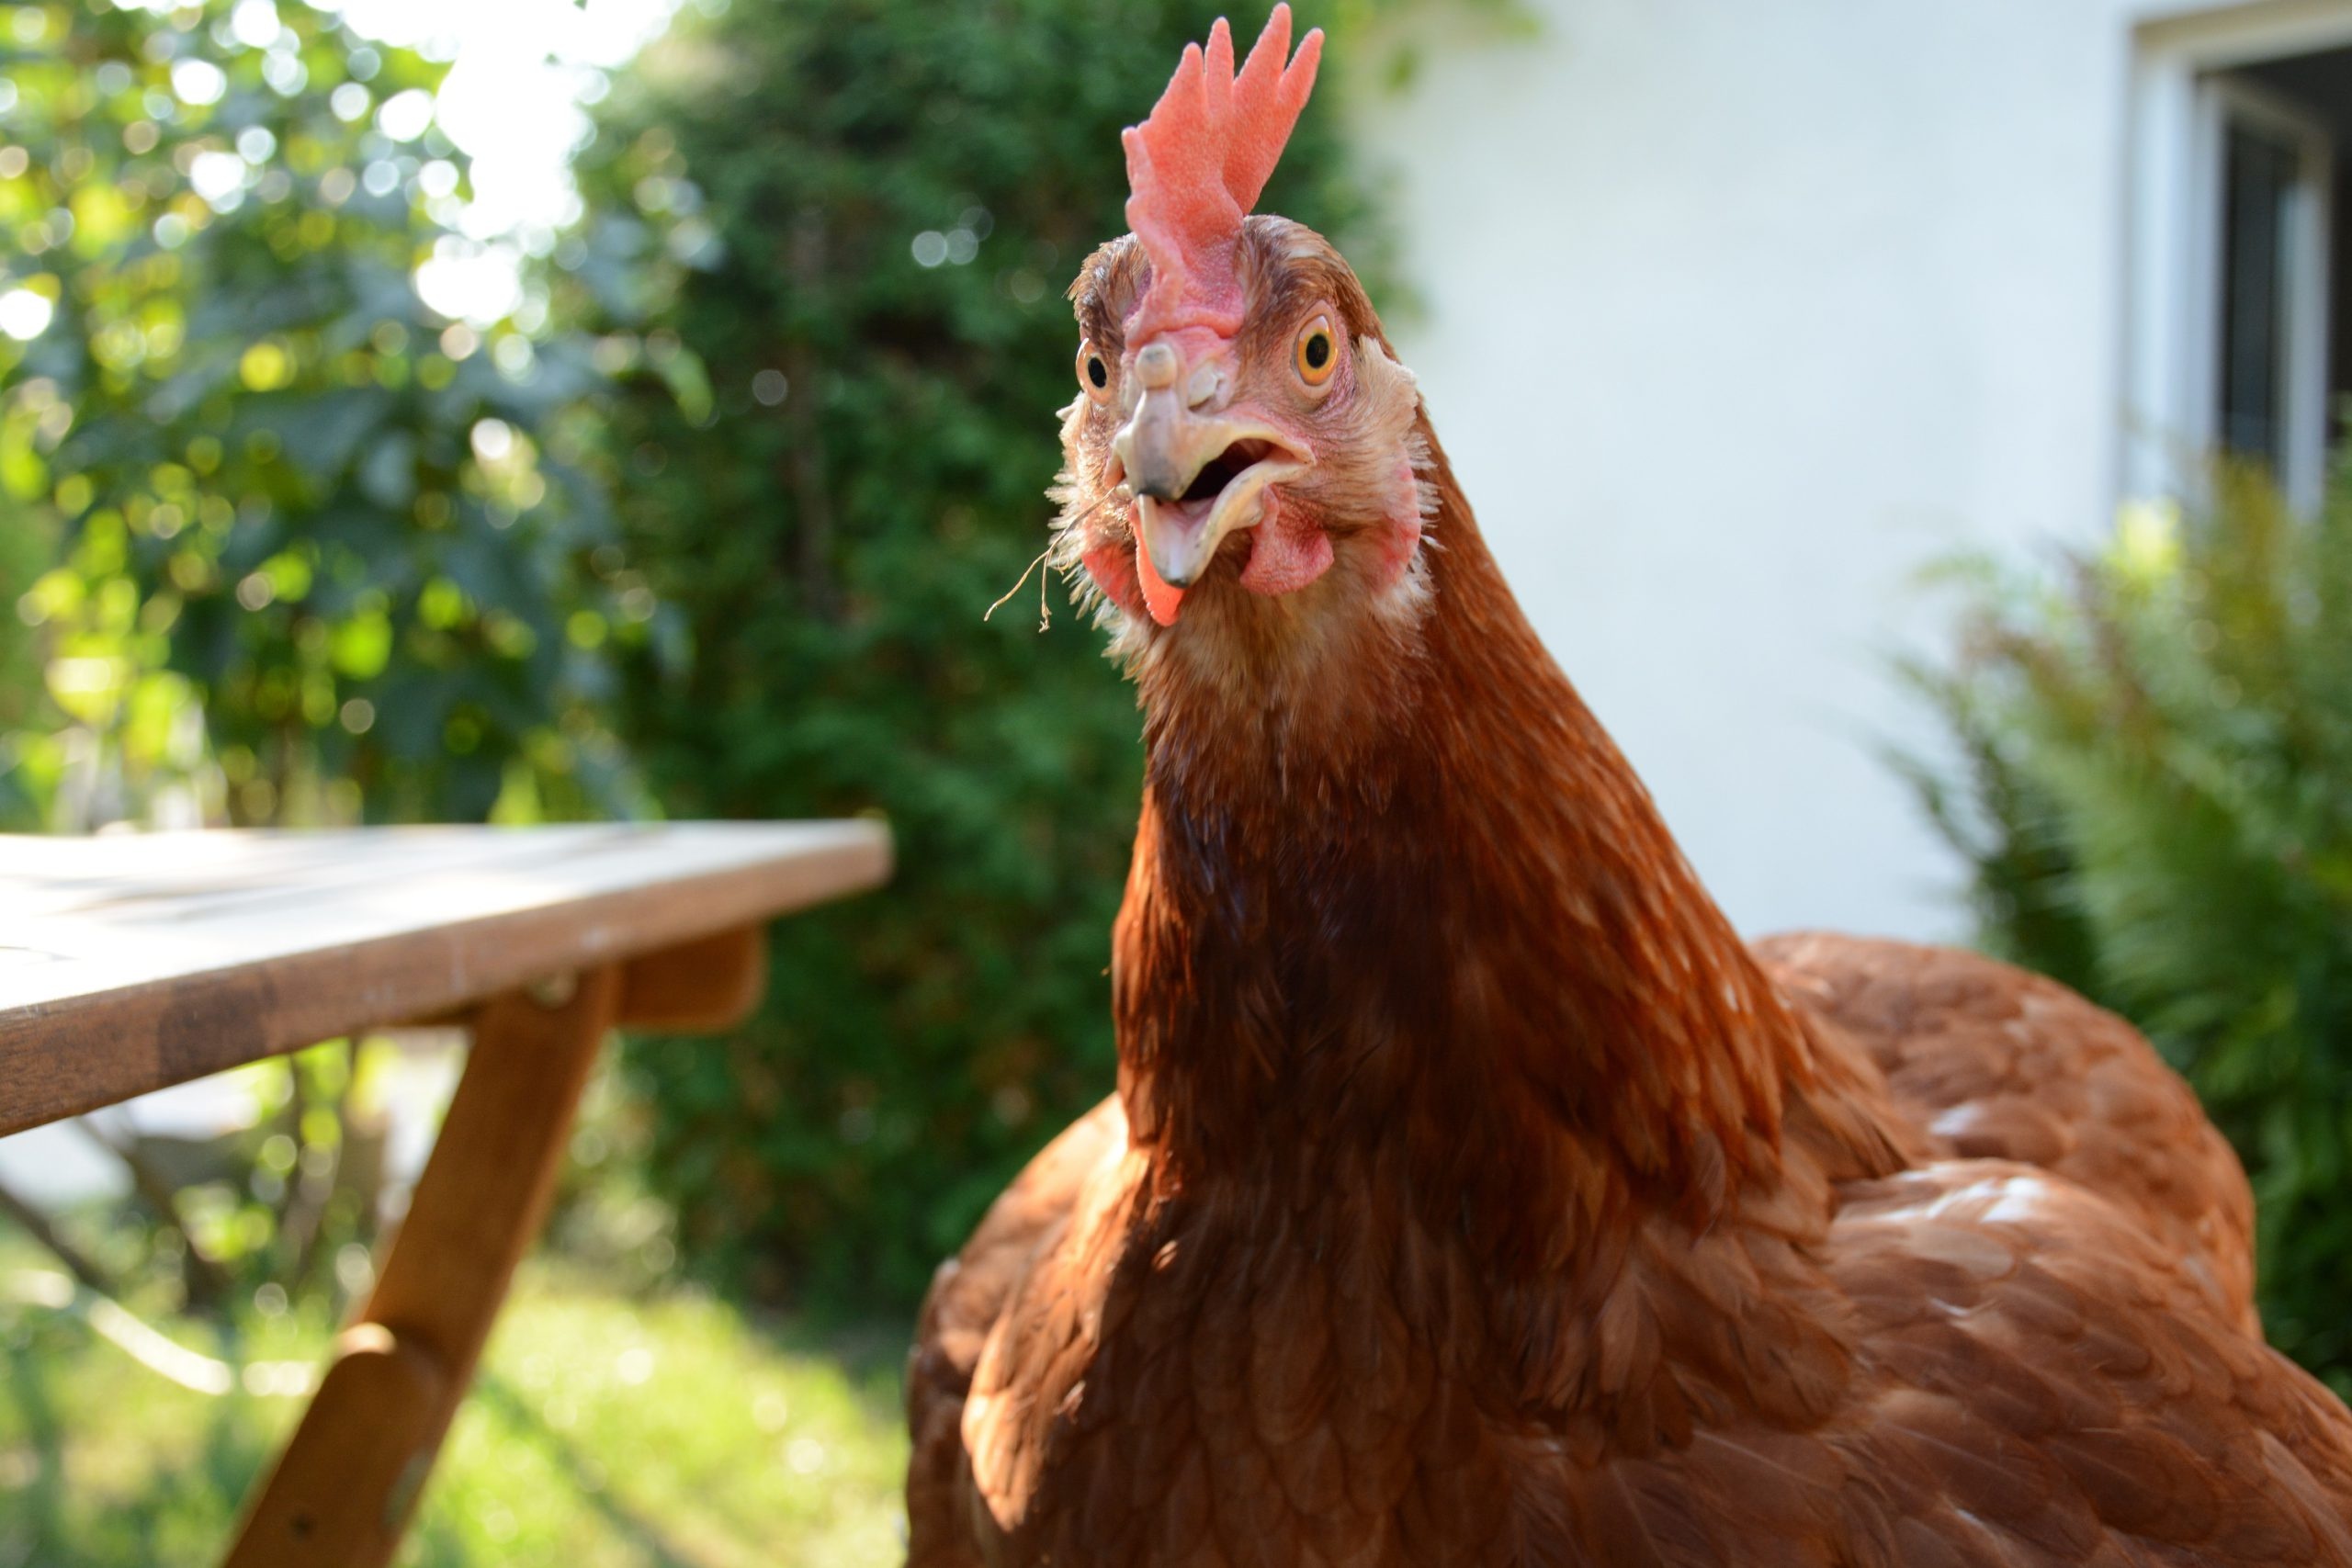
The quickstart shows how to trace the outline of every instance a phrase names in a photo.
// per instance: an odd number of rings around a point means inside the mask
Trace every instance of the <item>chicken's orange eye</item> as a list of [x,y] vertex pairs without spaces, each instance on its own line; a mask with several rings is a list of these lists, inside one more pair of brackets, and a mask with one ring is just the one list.
[[1310,387],[1319,387],[1329,379],[1338,364],[1337,342],[1328,318],[1318,315],[1302,330],[1295,345],[1295,367],[1302,379]]
[[1104,356],[1089,343],[1080,348],[1078,359],[1078,374],[1082,387],[1089,397],[1099,402],[1107,400],[1111,380],[1110,366]]

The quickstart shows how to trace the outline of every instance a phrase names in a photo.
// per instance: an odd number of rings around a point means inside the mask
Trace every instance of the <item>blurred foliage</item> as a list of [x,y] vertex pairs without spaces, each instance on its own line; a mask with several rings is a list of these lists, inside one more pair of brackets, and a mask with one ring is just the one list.
[[220,1320],[256,1299],[279,1305],[317,1296],[337,1312],[364,1295],[374,1280],[370,1249],[383,1221],[392,1082],[411,1067],[387,1042],[337,1040],[285,1058],[239,1068],[233,1077],[252,1099],[253,1112],[230,1129],[204,1136],[161,1134],[119,1124],[108,1115],[83,1119],[84,1131],[121,1158],[134,1179],[133,1203],[95,1255],[114,1288],[140,1293],[166,1273],[179,1276],[179,1306]]
[[405,1199],[406,1174],[392,1169],[394,1106],[404,1106],[411,1121],[437,1113],[455,1075],[456,1043],[404,1050],[383,1038],[331,1041],[288,1056],[238,1067],[217,1083],[209,1116],[166,1131],[140,1125],[119,1111],[102,1111],[67,1124],[108,1163],[118,1162],[128,1193],[105,1211],[111,1224],[53,1227],[59,1257],[86,1285],[109,1297],[140,1302],[217,1327],[258,1303],[270,1314],[311,1302],[333,1317],[364,1297],[375,1280],[371,1248],[387,1219]]
[[[711,401],[699,410],[632,347],[609,354],[628,391],[610,417],[607,455],[629,555],[691,629],[692,661],[672,671],[642,652],[628,659],[621,724],[665,807],[682,816],[888,815],[899,840],[899,874],[887,893],[785,924],[764,1015],[727,1046],[641,1042],[628,1058],[653,1107],[656,1175],[681,1208],[681,1255],[823,1303],[909,1302],[1024,1157],[1113,1084],[1105,961],[1140,784],[1134,696],[1100,658],[1101,635],[1066,613],[1040,636],[1028,591],[981,622],[1045,544],[1058,409],[1073,396],[1074,333],[1062,291],[1093,245],[1125,231],[1119,130],[1148,110],[1183,42],[1205,36],[1218,0],[1104,6],[1083,0],[1011,0],[958,8],[850,0],[739,0],[690,9],[600,110],[600,134],[577,168],[592,212],[639,215],[661,234],[637,278],[556,271],[557,317],[631,333],[706,369]],[[1262,206],[1329,230],[1357,216],[1328,94],[1311,107]]]
[[610,648],[642,637],[652,610],[610,587],[621,566],[609,507],[571,460],[597,377],[576,339],[443,319],[421,300],[414,274],[429,259],[462,262],[471,244],[450,229],[468,187],[465,162],[430,121],[439,63],[356,39],[333,14],[264,0],[213,0],[157,10],[56,4],[14,7],[0,36],[0,492],[12,520],[0,552],[0,612],[13,611],[0,661],[42,659],[46,681],[0,699],[0,820],[82,828],[125,817],[271,822],[451,818],[611,811],[627,793],[594,703],[608,694]]
[[2209,508],[2186,517],[2165,507],[2131,507],[2103,551],[2074,562],[2056,589],[1974,563],[1958,574],[1964,602],[1957,662],[1909,671],[1957,738],[1966,764],[1957,778],[1915,763],[1908,770],[1933,818],[1970,861],[1984,943],[2000,955],[2052,974],[2138,1021],[2188,1077],[2248,1167],[2259,1202],[2260,1301],[2273,1342],[2347,1389],[2352,1382],[2352,462],[2339,461],[2323,515],[2299,520],[2258,475],[2225,472]]
[[1417,80],[1429,41],[1441,39],[1458,49],[1464,44],[1490,48],[1522,47],[1543,36],[1544,20],[1529,0],[1335,0],[1326,25],[1345,48],[1340,62],[1352,68],[1358,83],[1382,94],[1407,90]]
[[[860,1568],[899,1561],[907,1445],[895,1371],[902,1339],[815,1343],[693,1292],[626,1294],[602,1270],[541,1262],[526,1266],[491,1341],[472,1394],[459,1411],[395,1562],[401,1568],[562,1563],[571,1568],[747,1568],[784,1562],[813,1568]],[[139,1365],[70,1314],[12,1301],[9,1289],[42,1260],[0,1232],[0,1564],[127,1568],[215,1562],[233,1529],[242,1501],[300,1413],[300,1400],[234,1385],[224,1394],[189,1391]],[[244,1370],[260,1363],[309,1369],[324,1357],[337,1320],[316,1305],[267,1314],[248,1311],[211,1331],[179,1323],[170,1332],[187,1348]]]

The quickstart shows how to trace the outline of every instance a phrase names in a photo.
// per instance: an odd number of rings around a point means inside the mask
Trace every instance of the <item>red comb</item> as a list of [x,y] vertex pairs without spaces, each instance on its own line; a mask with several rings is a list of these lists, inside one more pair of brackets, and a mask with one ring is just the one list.
[[1230,31],[1222,17],[1214,26],[1205,52],[1191,44],[1147,121],[1122,132],[1132,191],[1126,205],[1126,218],[1152,262],[1153,277],[1129,337],[1193,325],[1206,325],[1227,336],[1239,330],[1244,311],[1235,253],[1242,220],[1263,190],[1313,86],[1324,35],[1312,29],[1290,59],[1291,17],[1287,5],[1277,5],[1237,77]]

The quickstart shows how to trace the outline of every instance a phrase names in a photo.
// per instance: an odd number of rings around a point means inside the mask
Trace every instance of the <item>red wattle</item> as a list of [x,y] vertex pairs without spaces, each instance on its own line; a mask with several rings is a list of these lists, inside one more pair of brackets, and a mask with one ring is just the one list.
[[1136,566],[1145,604],[1152,619],[1163,627],[1172,626],[1176,620],[1185,591],[1167,584],[1156,570],[1138,532],[1135,548]]
[[1261,495],[1262,516],[1250,536],[1250,552],[1238,579],[1242,587],[1263,595],[1279,595],[1306,588],[1333,565],[1334,552],[1329,536],[1321,527],[1295,515],[1272,491]]
[[1102,592],[1123,610],[1130,614],[1141,614],[1143,609],[1141,592],[1136,576],[1134,553],[1118,543],[1105,543],[1082,553],[1081,558],[1084,568]]

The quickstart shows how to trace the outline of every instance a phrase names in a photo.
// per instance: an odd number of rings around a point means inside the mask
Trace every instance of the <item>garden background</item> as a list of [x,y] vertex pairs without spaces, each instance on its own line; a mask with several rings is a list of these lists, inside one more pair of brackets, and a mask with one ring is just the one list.
[[[361,9],[212,0],[0,7],[0,829],[884,815],[900,847],[888,891],[781,927],[765,1013],[729,1042],[625,1041],[596,1087],[550,1243],[529,1268],[405,1548],[407,1562],[874,1563],[899,1550],[897,1364],[922,1285],[1018,1164],[1111,1083],[1104,959],[1139,776],[1134,702],[1057,587],[982,617],[1041,548],[1072,343],[1062,289],[1091,245],[1123,228],[1117,137],[1220,8],[1203,0],[1105,7],[1073,0],[690,0],[627,61],[579,66],[570,194],[548,211],[485,233],[472,162],[435,116],[448,50],[382,38]],[[2196,1077],[2263,1185],[2267,1305],[2281,1346],[2344,1380],[2352,979],[2352,515],[2340,473],[2327,519],[2292,518],[2250,477],[2218,486],[2209,509],[2133,513],[2101,554],[1953,571],[1955,651],[1907,671],[1958,745],[1905,769],[1973,865],[1984,940],[2130,1010]],[[214,1551],[401,1201],[404,1108],[447,1091],[447,1041],[341,1041],[237,1076],[238,1124],[198,1137],[102,1118],[75,1134],[120,1174],[121,1198],[55,1208],[0,1190],[0,1562],[177,1562]],[[1363,55],[1310,110],[1267,204],[1338,234],[1390,299],[1377,186],[1340,139],[1339,91],[1374,92],[1411,61]],[[103,1332],[117,1303],[226,1373],[222,1393],[172,1380]]]

